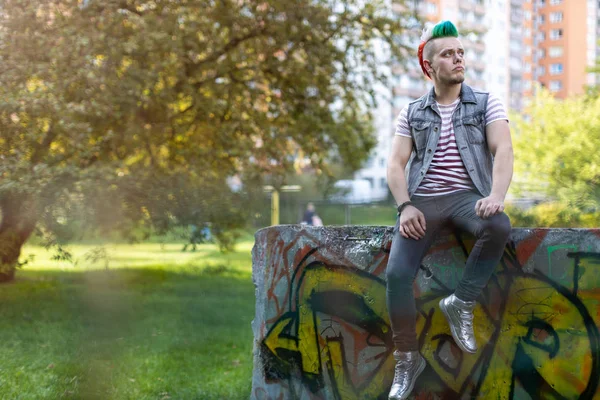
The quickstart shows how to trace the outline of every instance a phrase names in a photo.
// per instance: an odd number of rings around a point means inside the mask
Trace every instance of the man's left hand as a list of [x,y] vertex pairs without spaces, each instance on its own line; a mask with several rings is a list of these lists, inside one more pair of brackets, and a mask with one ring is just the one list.
[[502,197],[491,195],[482,199],[478,200],[475,206],[475,212],[480,218],[485,219],[496,214],[500,213],[504,211],[504,201]]

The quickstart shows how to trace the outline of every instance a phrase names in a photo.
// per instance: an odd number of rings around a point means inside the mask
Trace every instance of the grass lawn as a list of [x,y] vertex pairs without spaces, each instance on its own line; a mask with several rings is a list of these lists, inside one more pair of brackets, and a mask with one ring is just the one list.
[[212,244],[201,245],[196,252],[181,252],[182,244],[163,244],[105,245],[107,258],[93,263],[84,257],[96,246],[88,245],[69,246],[77,264],[51,260],[51,254],[41,247],[27,246],[23,255],[35,254],[35,259],[18,272],[16,282],[0,287],[0,399],[217,399],[249,399],[251,389],[253,336],[250,325],[254,315],[254,288],[251,278],[251,248],[254,240],[247,236],[234,253],[224,255]]

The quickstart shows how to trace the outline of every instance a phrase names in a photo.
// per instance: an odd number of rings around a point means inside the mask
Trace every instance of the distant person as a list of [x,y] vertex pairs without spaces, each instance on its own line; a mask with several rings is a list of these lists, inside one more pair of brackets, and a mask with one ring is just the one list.
[[500,261],[511,230],[509,218],[504,212],[504,201],[513,174],[513,154],[510,131],[505,110],[499,99],[490,93],[472,88],[465,83],[465,51],[455,26],[449,21],[443,21],[424,31],[418,51],[419,61],[424,74],[433,81],[433,86],[428,93],[404,107],[399,115],[388,164],[388,184],[398,206],[398,219],[395,227],[386,271],[387,291],[387,303],[397,364],[389,398],[395,400],[408,398],[418,377],[426,366],[426,362],[419,352],[419,342],[416,332],[417,314],[413,283],[422,260],[442,225],[449,222],[458,228],[473,234],[476,240],[466,262],[464,274],[453,294],[440,300],[439,306],[448,323],[455,342],[462,351],[475,354],[478,349],[473,328],[473,311],[476,301]]
[[191,250],[192,252],[196,251],[196,248],[197,244],[201,243],[201,231],[199,227],[198,227],[196,223],[190,223],[189,226],[189,236],[188,243],[185,244],[182,250],[183,253],[187,250],[188,246],[191,246]]
[[309,202],[305,211],[303,217],[301,224],[310,225],[314,225],[313,217],[315,216],[315,208],[313,203]]
[[202,240],[205,242],[211,242],[212,240],[211,224],[210,222],[206,222],[201,230],[201,232]]
[[210,223],[203,223],[201,228],[194,222],[189,224],[189,238],[188,243],[183,246],[182,252],[185,252],[190,245],[191,247],[191,251],[195,253],[198,244],[208,242],[212,240],[212,236],[210,228]]

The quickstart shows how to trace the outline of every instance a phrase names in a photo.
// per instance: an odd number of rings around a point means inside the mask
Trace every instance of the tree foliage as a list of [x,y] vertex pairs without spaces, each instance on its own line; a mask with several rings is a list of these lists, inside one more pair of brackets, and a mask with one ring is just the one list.
[[561,100],[554,98],[548,92],[540,91],[527,111],[527,119],[517,118],[514,131],[515,165],[515,182],[513,186],[518,195],[527,197],[542,196],[548,201],[528,213],[532,223],[543,226],[598,226],[600,210],[600,154],[596,150],[600,145],[600,96],[582,96]]
[[[127,228],[142,223],[163,229],[174,221],[183,222],[196,212],[225,230],[243,225],[250,209],[251,191],[260,189],[263,177],[281,177],[291,170],[298,153],[308,158],[316,171],[325,172],[332,161],[358,169],[374,143],[371,127],[374,82],[381,78],[376,52],[378,43],[387,43],[394,58],[401,59],[406,50],[393,40],[404,32],[396,19],[376,1],[274,0],[263,2],[240,0],[4,0],[0,17],[0,172],[0,207],[3,217],[0,227],[0,257],[10,279],[22,245],[37,225],[57,233],[77,217],[86,230]],[[225,181],[232,176],[242,177],[244,190],[233,193]]]

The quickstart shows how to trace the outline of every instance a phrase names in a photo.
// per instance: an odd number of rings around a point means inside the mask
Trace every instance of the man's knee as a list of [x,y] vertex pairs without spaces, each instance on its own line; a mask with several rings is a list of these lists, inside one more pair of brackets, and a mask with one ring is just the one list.
[[510,234],[512,229],[509,217],[505,213],[501,213],[489,218],[485,221],[483,229],[483,233],[490,236],[496,240],[505,242],[508,241]]
[[416,268],[408,267],[402,267],[398,265],[394,267],[388,265],[386,272],[386,281],[398,285],[412,286],[412,283],[416,274]]

